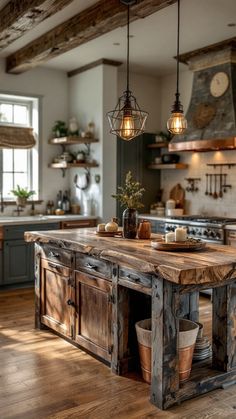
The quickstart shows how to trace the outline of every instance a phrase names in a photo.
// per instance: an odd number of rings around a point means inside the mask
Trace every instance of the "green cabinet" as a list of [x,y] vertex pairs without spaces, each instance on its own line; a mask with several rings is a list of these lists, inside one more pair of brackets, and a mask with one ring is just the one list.
[[34,243],[26,243],[24,240],[24,231],[37,231],[59,229],[61,225],[57,222],[54,223],[40,224],[13,225],[11,226],[7,225],[3,227],[3,248],[0,257],[0,285],[3,286],[33,283],[34,279]]
[[[135,179],[140,182],[145,191],[142,201],[145,207],[140,210],[144,213],[150,212],[150,205],[156,201],[158,191],[160,188],[160,171],[153,171],[148,169],[148,165],[150,164],[150,150],[147,145],[155,143],[155,134],[148,133],[144,133],[133,140],[128,142],[117,138],[117,186],[123,186],[126,172],[131,171]],[[118,201],[117,206],[117,215],[121,223],[122,214],[123,210],[120,206]]]

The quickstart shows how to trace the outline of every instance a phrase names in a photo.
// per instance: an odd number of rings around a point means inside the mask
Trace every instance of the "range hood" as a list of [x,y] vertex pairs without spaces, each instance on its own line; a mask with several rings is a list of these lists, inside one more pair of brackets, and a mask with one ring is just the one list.
[[175,135],[169,145],[169,151],[208,151],[215,150],[236,149],[236,37],[189,53],[180,55],[180,61],[188,65],[190,70],[194,72],[192,91],[189,107],[186,114],[186,118],[188,122],[188,127],[183,135]]

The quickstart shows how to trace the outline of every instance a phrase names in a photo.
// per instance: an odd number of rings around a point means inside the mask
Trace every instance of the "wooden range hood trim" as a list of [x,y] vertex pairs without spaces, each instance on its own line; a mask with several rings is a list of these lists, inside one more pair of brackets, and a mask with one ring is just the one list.
[[212,151],[223,150],[236,149],[236,137],[228,137],[230,138],[222,139],[216,139],[194,140],[190,140],[179,142],[170,142],[169,146],[168,147],[169,151]]

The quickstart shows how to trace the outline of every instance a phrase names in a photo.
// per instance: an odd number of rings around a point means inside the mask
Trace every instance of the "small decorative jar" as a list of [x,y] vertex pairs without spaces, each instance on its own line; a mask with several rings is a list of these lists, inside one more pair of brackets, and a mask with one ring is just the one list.
[[78,125],[77,121],[75,117],[71,117],[73,118],[70,118],[69,123],[69,133],[72,135],[77,135],[78,133]]
[[134,208],[128,208],[124,210],[122,218],[123,232],[123,237],[129,239],[135,239],[137,235],[138,223],[138,211]]
[[151,223],[147,220],[142,220],[139,225],[138,230],[138,238],[141,239],[150,239],[151,235]]

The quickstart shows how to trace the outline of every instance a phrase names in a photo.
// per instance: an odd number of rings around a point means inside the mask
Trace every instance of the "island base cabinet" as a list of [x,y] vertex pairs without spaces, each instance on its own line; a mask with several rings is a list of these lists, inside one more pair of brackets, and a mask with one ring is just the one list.
[[101,358],[109,362],[111,361],[111,353],[112,349],[111,340],[111,319],[112,315],[111,292],[112,287],[109,281],[94,276],[80,272],[76,272],[75,281],[75,291],[76,295],[75,300],[75,340],[79,345]]
[[71,270],[68,268],[49,261],[41,258],[41,297],[40,295],[41,303],[41,323],[62,334],[68,337],[73,337],[72,320],[73,314],[72,309],[73,305],[73,289],[71,285]]

